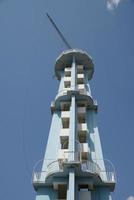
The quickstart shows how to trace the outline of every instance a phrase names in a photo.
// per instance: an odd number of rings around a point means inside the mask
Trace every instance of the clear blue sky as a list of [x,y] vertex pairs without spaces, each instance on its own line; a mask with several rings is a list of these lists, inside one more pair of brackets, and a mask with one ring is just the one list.
[[[113,195],[113,200],[126,200],[129,195],[134,196],[134,126],[134,33],[134,3],[130,0],[123,0],[115,10],[109,11],[106,6],[106,0],[59,0],[55,1],[51,0],[0,0],[0,199],[5,200],[9,199],[14,200],[22,200],[26,199],[31,200],[35,199],[35,194],[31,184],[31,179],[32,169],[36,161],[43,157],[51,120],[50,107],[50,103],[55,97],[58,86],[57,80],[53,79],[55,58],[65,49],[64,45],[46,17],[42,16],[41,11],[48,12],[55,20],[57,24],[71,44],[75,48],[80,48],[87,51],[93,58],[95,65],[95,73],[91,85],[93,96],[99,103],[98,124],[103,147],[104,157],[110,159],[114,164],[116,168],[118,181],[115,192]],[[26,159],[31,173],[30,175],[27,171],[25,165]],[[26,157],[24,158],[24,148]]]

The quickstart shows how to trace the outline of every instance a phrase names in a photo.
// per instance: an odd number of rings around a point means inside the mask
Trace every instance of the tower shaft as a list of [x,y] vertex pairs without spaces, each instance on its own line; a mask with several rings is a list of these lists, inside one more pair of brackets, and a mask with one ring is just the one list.
[[58,92],[54,101],[51,105],[52,119],[46,150],[41,171],[33,173],[33,183],[34,187],[37,192],[36,200],[103,200],[111,200],[111,191],[113,191],[115,186],[115,173],[113,165],[109,161],[104,159],[103,156],[97,123],[96,124],[97,105],[96,101],[92,98],[89,81],[92,77],[94,70],[92,59],[86,52],[74,49],[62,53],[56,61],[55,70],[56,77],[60,82]]

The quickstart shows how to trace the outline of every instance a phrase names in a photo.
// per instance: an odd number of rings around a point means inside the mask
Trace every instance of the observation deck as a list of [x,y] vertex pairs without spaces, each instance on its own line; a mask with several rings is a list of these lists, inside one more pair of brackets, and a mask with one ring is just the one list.
[[76,63],[78,63],[80,65],[84,65],[85,69],[86,69],[88,74],[88,78],[89,80],[91,79],[94,72],[94,66],[91,56],[87,54],[88,53],[79,49],[69,49],[69,50],[62,52],[60,56],[57,58],[55,66],[55,73],[58,80],[60,80],[61,76],[60,72],[68,65],[70,66],[72,64],[73,56],[75,59]]
[[[109,187],[111,191],[113,191],[115,187],[116,179],[116,175],[114,167],[112,163],[108,160],[102,160],[86,161],[82,161],[79,152],[75,152],[74,160],[69,159],[69,156],[73,153],[65,152],[68,153],[68,156],[66,156],[61,160],[56,160],[52,162],[47,166],[47,170],[45,171],[38,171],[40,172],[33,171],[33,175],[32,179],[33,185],[36,191],[39,188],[37,187],[42,187],[45,185],[53,184],[52,178],[57,177],[62,177],[66,178],[68,175],[68,169],[71,167],[75,167],[76,171],[76,177],[79,178],[84,177],[88,177],[90,182],[92,179],[93,184],[96,185],[104,186]],[[50,178],[50,182],[49,180]]]

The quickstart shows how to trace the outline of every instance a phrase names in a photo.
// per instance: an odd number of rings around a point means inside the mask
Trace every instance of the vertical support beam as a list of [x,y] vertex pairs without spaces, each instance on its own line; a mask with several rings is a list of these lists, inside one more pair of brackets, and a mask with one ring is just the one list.
[[[77,122],[76,115],[76,102],[75,95],[72,91],[71,103],[70,112],[70,128],[69,143],[69,161],[74,161],[75,159],[75,149],[76,133],[76,126]],[[76,71],[77,71],[76,68],[75,56],[73,56],[73,58],[71,70],[71,90],[74,91],[75,91],[76,87],[76,77],[77,79],[76,74],[77,76]]]
[[68,189],[67,192],[67,200],[75,200],[75,169],[71,168],[73,169],[70,168],[69,175]]
[[69,161],[74,161],[75,159],[75,145],[76,135],[75,137],[76,133],[76,108],[75,95],[73,95],[71,100],[70,115],[70,127],[69,142]]
[[73,59],[71,69],[71,90],[74,91],[76,90],[76,85],[77,81],[76,83],[77,77],[77,71],[76,67],[75,56],[73,56]]

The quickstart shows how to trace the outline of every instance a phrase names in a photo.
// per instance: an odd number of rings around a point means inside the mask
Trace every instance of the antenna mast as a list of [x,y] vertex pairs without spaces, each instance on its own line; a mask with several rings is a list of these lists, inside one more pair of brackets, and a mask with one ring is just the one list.
[[72,48],[66,39],[57,26],[51,17],[47,12],[46,15],[53,26],[57,32],[64,43],[68,49],[72,49]]

